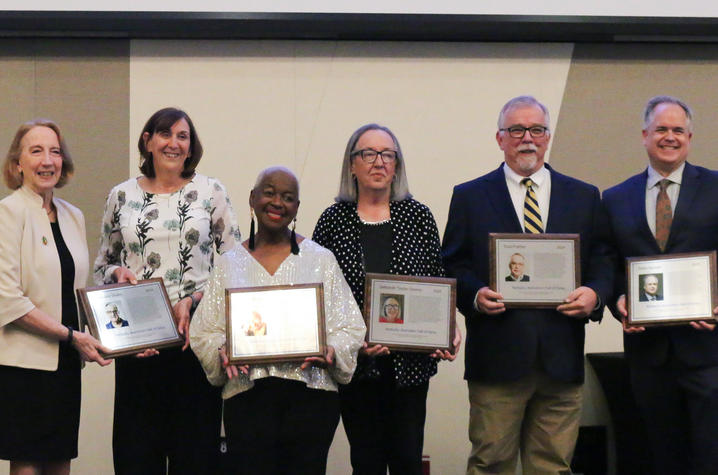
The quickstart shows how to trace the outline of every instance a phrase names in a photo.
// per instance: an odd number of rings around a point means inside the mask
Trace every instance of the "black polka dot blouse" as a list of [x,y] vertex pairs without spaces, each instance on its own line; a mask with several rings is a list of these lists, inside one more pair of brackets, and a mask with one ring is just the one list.
[[[391,260],[389,273],[401,275],[429,276],[440,277],[445,275],[441,261],[439,233],[433,216],[428,207],[412,199],[390,202],[390,210],[392,235]],[[313,233],[312,240],[329,249],[333,252],[360,308],[363,310],[365,277],[363,253],[360,238],[361,221],[357,213],[357,204],[353,202],[338,202],[326,209],[321,215]],[[396,382],[399,387],[408,387],[420,385],[428,381],[437,371],[437,361],[426,354],[419,353],[392,351],[391,356]],[[353,379],[378,379],[380,375],[373,358],[361,358]]]

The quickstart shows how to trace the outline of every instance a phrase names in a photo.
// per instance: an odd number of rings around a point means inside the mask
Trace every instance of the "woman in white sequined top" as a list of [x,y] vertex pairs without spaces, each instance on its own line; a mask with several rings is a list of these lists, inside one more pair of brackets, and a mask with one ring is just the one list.
[[[365,327],[359,309],[332,253],[310,240],[295,235],[288,227],[295,218],[299,207],[298,184],[295,176],[287,168],[275,167],[261,172],[248,200],[258,222],[257,234],[218,259],[205,291],[204,298],[190,327],[191,346],[202,364],[211,383],[223,387],[225,429],[230,454],[241,473],[270,474],[285,471],[290,467],[301,467],[302,473],[325,474],[327,455],[339,418],[337,383],[349,383],[356,366],[357,353],[365,334]],[[225,348],[225,288],[247,287],[323,282],[327,349],[323,358],[308,358],[301,362],[262,364],[238,367],[228,364]]]

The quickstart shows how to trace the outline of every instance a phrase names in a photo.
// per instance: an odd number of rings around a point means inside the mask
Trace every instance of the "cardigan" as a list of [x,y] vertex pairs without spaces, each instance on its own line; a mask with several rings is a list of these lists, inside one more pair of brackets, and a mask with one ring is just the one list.
[[[445,275],[441,260],[439,233],[433,216],[428,207],[410,198],[399,201],[390,201],[390,209],[392,236],[392,253],[389,274],[441,277]],[[365,278],[360,232],[361,221],[358,215],[356,202],[336,202],[322,213],[314,230],[312,239],[333,252],[360,308],[363,310]],[[390,355],[397,385],[401,387],[417,386],[426,383],[437,371],[437,360],[426,354],[409,352],[393,351]],[[377,379],[380,375],[374,358],[360,357],[354,379]]]
[[[26,187],[21,187],[0,201],[0,222],[4,228],[0,240],[0,364],[25,368],[52,371],[58,369],[58,340],[35,334],[12,323],[25,315],[36,307],[61,322],[62,318],[61,275],[60,261],[47,214],[42,207],[42,197]],[[64,239],[75,264],[74,289],[85,287],[89,272],[89,259],[86,239],[84,218],[80,210],[61,199],[53,196],[53,203],[57,211],[57,219]]]

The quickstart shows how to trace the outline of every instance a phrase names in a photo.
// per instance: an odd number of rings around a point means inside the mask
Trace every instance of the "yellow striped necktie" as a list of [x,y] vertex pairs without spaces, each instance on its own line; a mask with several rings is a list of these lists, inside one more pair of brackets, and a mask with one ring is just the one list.
[[540,211],[536,194],[533,188],[534,182],[529,178],[525,178],[520,182],[526,186],[526,192],[524,206],[524,232],[529,233],[543,233],[544,231]]

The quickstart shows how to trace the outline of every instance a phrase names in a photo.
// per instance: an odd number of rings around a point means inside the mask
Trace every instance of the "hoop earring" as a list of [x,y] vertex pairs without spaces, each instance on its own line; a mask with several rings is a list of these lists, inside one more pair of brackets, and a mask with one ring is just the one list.
[[297,255],[299,254],[299,247],[296,238],[296,234],[295,230],[296,226],[296,216],[294,219],[292,228],[290,236],[290,240],[291,250],[292,254]]
[[250,231],[248,247],[252,252],[255,248],[255,230],[254,213],[252,208],[250,208],[250,218],[251,222],[250,227]]

